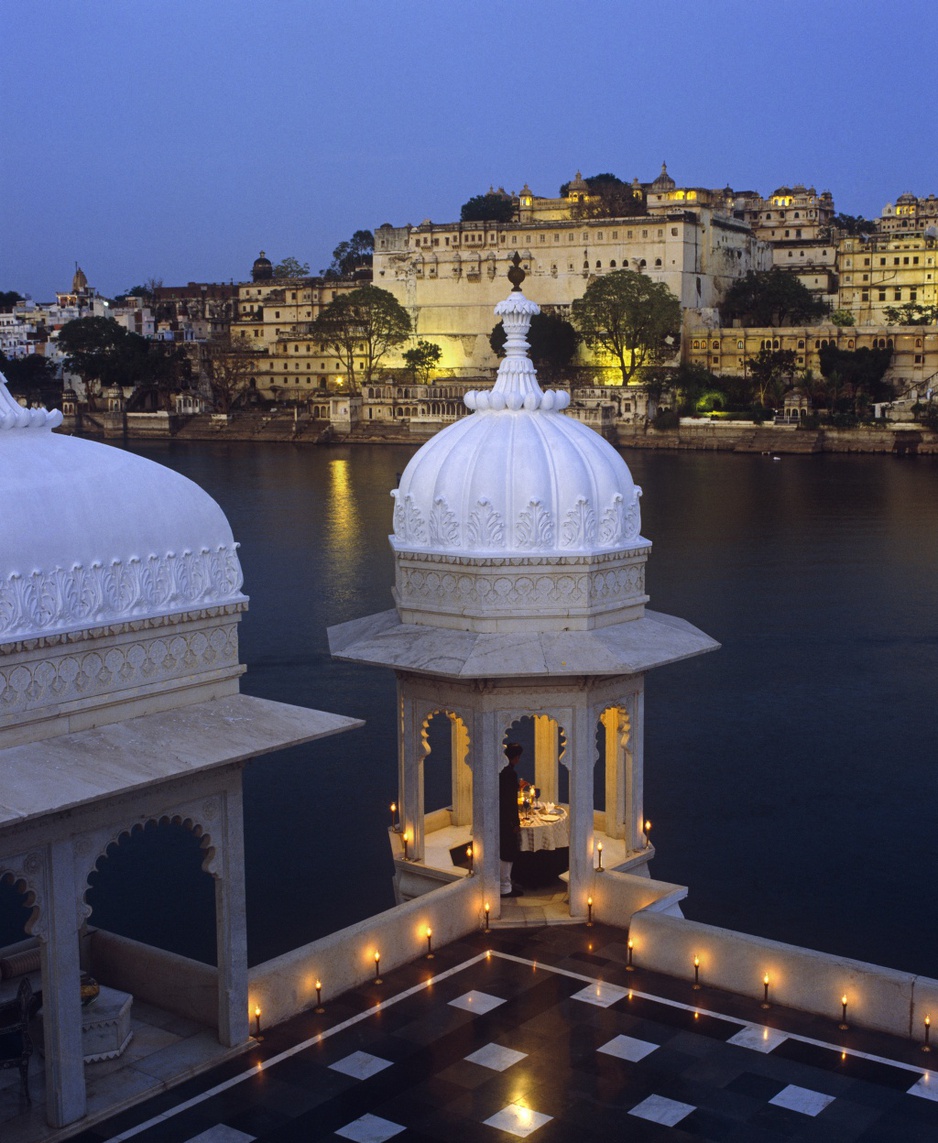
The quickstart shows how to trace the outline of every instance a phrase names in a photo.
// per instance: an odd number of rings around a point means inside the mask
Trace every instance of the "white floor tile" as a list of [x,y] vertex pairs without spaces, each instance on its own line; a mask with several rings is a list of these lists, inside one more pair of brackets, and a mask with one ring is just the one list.
[[476,990],[472,990],[449,1002],[453,1006],[472,1012],[480,1014],[487,1013],[505,1002],[504,999]]
[[938,1074],[926,1072],[909,1088],[907,1094],[909,1094],[934,1101],[938,1101]]
[[532,1110],[519,1104],[510,1104],[484,1122],[485,1124],[520,1138],[525,1138],[550,1121],[553,1117]]
[[600,1052],[633,1062],[638,1062],[657,1049],[660,1045],[624,1035],[619,1035],[598,1049]]
[[496,1071],[503,1071],[526,1057],[527,1054],[491,1043],[464,1058],[468,1061]]
[[358,1051],[330,1065],[331,1069],[358,1079],[364,1080],[390,1066],[391,1062],[362,1051]]
[[189,1139],[185,1143],[253,1143],[256,1137],[225,1125],[219,1124]]
[[628,995],[628,990],[601,981],[597,981],[572,995],[573,999],[605,1008],[614,1004]]
[[810,1116],[816,1116],[834,1101],[834,1097],[795,1085],[789,1085],[769,1101],[772,1104]]
[[668,1126],[674,1126],[696,1109],[695,1106],[672,1100],[662,1096],[653,1094],[631,1109],[628,1114],[653,1122]]
[[727,1043],[765,1053],[771,1052],[776,1047],[788,1038],[786,1034],[775,1029],[759,1025],[750,1025],[728,1039]]
[[381,1143],[403,1132],[407,1128],[393,1122],[371,1114],[367,1114],[337,1130],[336,1134],[355,1143]]

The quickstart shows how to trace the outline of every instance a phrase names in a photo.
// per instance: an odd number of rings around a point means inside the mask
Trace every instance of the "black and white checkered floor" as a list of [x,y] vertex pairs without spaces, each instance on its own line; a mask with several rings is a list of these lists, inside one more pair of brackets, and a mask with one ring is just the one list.
[[778,1010],[763,1013],[757,1003],[626,970],[622,932],[613,929],[568,928],[470,938],[386,976],[385,981],[339,998],[322,1017],[309,1013],[270,1033],[253,1053],[81,1134],[78,1143],[251,1143],[292,1143],[335,1138],[370,1143],[392,1139],[454,1143],[533,1137],[540,1143],[551,1140],[720,1141],[751,1143],[822,1140],[826,1143],[934,1143],[938,1138],[938,1077],[927,1072],[919,1046],[863,1034],[838,1033],[836,1024]]

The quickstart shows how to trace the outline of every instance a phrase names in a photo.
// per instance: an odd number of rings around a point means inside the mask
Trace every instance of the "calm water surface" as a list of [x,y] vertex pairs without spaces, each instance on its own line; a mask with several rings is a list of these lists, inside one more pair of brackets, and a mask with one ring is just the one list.
[[[691,887],[684,911],[691,918],[937,976],[935,901],[938,796],[934,689],[938,674],[938,463],[877,457],[763,457],[625,452],[635,480],[643,486],[643,534],[654,542],[647,575],[651,607],[685,617],[723,643],[716,653],[654,672],[647,678],[646,807],[658,853],[652,874]],[[255,963],[392,905],[391,869],[386,839],[387,805],[397,795],[392,673],[331,661],[325,627],[391,606],[390,490],[413,451],[404,447],[298,448],[280,445],[160,443],[133,449],[200,482],[222,505],[238,538],[251,607],[240,628],[245,692],[366,718],[365,729],[253,763],[245,774],[250,958]],[[211,956],[204,884],[189,907],[175,894],[170,916],[180,950]],[[133,901],[116,899],[93,919],[146,936],[154,901],[137,891]],[[164,865],[154,876],[154,895],[167,876],[183,886],[184,873]]]

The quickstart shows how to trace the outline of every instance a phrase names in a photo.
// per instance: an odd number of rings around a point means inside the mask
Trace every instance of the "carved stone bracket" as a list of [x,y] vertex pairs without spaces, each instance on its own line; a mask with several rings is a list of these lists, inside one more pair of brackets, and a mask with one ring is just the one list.
[[0,857],[0,880],[10,881],[23,895],[26,906],[32,910],[25,929],[31,935],[44,940],[48,934],[48,917],[44,911],[47,898],[47,868],[45,855],[41,850],[31,849],[25,853]]

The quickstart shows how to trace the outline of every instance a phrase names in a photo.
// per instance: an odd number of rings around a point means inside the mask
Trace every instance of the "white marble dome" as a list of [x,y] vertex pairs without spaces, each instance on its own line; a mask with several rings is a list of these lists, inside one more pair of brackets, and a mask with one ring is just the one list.
[[473,414],[442,430],[418,451],[404,470],[395,497],[392,543],[396,567],[395,600],[402,623],[481,631],[561,631],[606,626],[642,616],[644,604],[644,566],[651,544],[640,535],[639,490],[622,456],[594,430],[562,412],[570,403],[566,392],[540,390],[525,336],[538,307],[518,290],[523,273],[515,264],[513,293],[494,309],[506,328],[505,355],[492,391],[470,391],[464,400]]
[[391,541],[395,551],[419,551],[486,556],[533,553],[567,555],[612,551],[640,543],[640,493],[622,456],[594,430],[562,412],[569,404],[568,393],[540,389],[524,336],[538,307],[517,291],[495,309],[507,328],[506,352],[493,391],[470,392],[464,400],[474,414],[442,430],[417,452],[405,469],[395,494],[394,531]]
[[163,466],[111,446],[51,433],[61,421],[61,413],[23,409],[11,398],[0,375],[0,486],[3,498],[0,555],[0,643],[243,602],[242,575],[230,526],[219,505],[195,483]]

